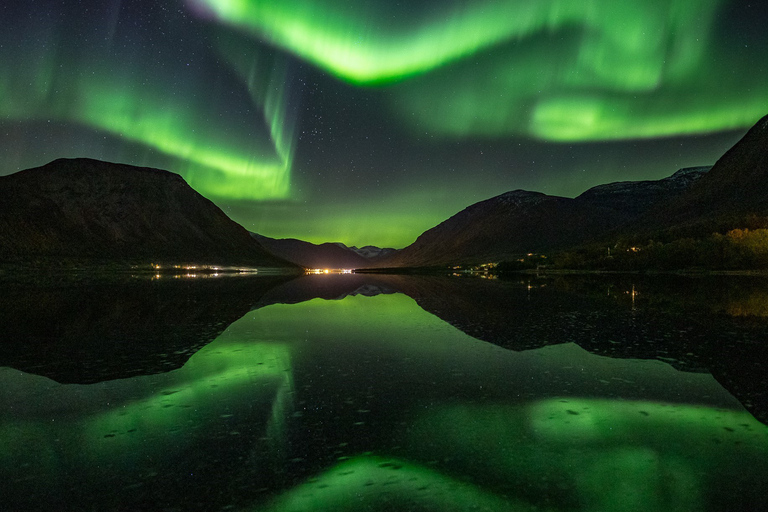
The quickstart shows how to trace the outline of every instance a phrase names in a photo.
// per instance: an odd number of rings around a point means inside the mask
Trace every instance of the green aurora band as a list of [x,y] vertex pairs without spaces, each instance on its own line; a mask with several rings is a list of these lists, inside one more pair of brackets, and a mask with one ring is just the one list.
[[294,119],[288,113],[287,64],[259,67],[256,53],[250,51],[251,65],[245,84],[253,103],[253,111],[264,116],[252,121],[257,125],[262,124],[268,128],[270,142],[265,143],[248,135],[258,126],[243,126],[242,120],[227,117],[206,98],[202,101],[192,89],[194,83],[182,90],[163,82],[162,73],[126,64],[119,68],[105,59],[85,66],[74,60],[62,59],[58,51],[41,50],[30,54],[31,63],[24,66],[0,60],[4,68],[24,70],[18,73],[0,75],[0,115],[7,120],[19,122],[42,121],[73,124],[100,131],[122,140],[151,148],[173,159],[172,170],[182,174],[190,185],[204,195],[215,198],[262,200],[290,198]]
[[[657,57],[667,49],[664,34],[647,34],[648,29],[662,27],[669,30],[671,43],[687,52],[671,65],[673,73],[696,64],[689,59],[702,48],[694,42],[702,30],[707,32],[717,0],[688,0],[616,3],[604,0],[581,1],[573,0],[528,1],[490,0],[468,3],[448,3],[440,13],[414,24],[411,11],[398,12],[394,9],[375,9],[370,2],[357,4],[351,12],[346,2],[301,0],[274,2],[263,0],[202,0],[222,21],[251,28],[258,34],[343,78],[360,83],[386,81],[423,73],[496,45],[525,38],[545,31],[555,32],[563,27],[583,25],[585,39],[580,50],[580,60],[598,76],[623,85],[646,88],[654,83],[661,71]],[[695,10],[704,21],[704,26],[691,26],[689,16]]]
[[[767,76],[745,76],[742,65],[761,57],[740,48],[738,58],[722,54],[714,34],[718,15],[725,3],[720,0],[661,0],[622,2],[607,0],[490,0],[469,3],[455,2],[421,13],[364,2],[352,6],[340,1],[195,0],[223,22],[242,28],[350,82],[362,85],[385,85],[393,80],[392,109],[414,130],[450,137],[523,135],[553,141],[609,140],[707,133],[747,127],[762,115],[768,101]],[[463,59],[474,57],[464,68]]]
[[[180,0],[164,3],[95,2],[89,9],[34,0],[29,6],[4,7],[16,12],[0,36],[0,122],[8,142],[2,148],[17,169],[43,164],[41,157],[83,156],[163,168],[181,174],[193,188],[214,201],[248,229],[276,238],[293,237],[317,243],[337,241],[350,245],[407,246],[421,233],[470,204],[516,187],[571,197],[593,185],[616,179],[656,179],[687,165],[707,165],[722,152],[702,155],[694,140],[703,135],[727,139],[729,131],[746,129],[764,114],[768,101],[768,58],[764,36],[738,33],[729,12],[738,6],[731,0],[461,0],[405,2],[326,0]],[[625,162],[621,150],[605,150],[613,159],[579,152],[601,143],[600,149],[645,138],[643,163]],[[677,137],[686,137],[683,151],[658,146]],[[494,158],[470,156],[481,143]],[[310,103],[305,111],[297,108],[304,97]]]

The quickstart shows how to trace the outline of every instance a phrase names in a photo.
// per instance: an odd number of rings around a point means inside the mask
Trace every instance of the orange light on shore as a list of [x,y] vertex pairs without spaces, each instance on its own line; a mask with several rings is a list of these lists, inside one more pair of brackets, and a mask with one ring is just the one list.
[[326,268],[315,268],[313,269],[305,269],[305,273],[308,274],[353,274],[355,270],[351,269],[342,269],[332,268],[334,269]]

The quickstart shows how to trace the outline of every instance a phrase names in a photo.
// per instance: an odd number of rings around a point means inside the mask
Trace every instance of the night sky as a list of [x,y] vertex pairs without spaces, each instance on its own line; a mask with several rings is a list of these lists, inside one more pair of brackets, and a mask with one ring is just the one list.
[[605,181],[660,179],[683,167],[711,164],[768,110],[768,5],[764,1],[705,0],[164,0],[4,0],[0,5],[0,174],[8,174],[62,157],[86,157],[173,170],[248,229],[272,237],[403,248],[422,232],[473,203],[518,188],[571,197]]

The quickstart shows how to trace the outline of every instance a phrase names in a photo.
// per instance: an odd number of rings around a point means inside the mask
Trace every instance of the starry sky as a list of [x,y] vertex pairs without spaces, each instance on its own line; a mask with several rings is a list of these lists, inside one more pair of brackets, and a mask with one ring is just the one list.
[[768,111],[768,10],[765,2],[738,0],[157,0],[3,0],[0,11],[0,175],[43,164],[60,157],[86,157],[166,169],[181,174],[189,184],[248,229],[270,237],[400,248],[412,242],[418,235],[472,203],[518,188],[572,197],[599,183],[662,178],[682,167],[711,164]]

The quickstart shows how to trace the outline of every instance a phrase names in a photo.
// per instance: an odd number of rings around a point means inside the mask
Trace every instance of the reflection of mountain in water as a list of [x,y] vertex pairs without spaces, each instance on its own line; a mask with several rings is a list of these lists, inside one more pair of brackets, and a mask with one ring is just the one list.
[[7,411],[0,420],[0,431],[9,442],[0,449],[0,474],[2,478],[3,506],[10,510],[219,510],[231,505],[233,498],[222,491],[237,487],[239,499],[249,502],[259,496],[259,489],[273,484],[276,470],[284,466],[287,420],[293,412],[293,375],[290,351],[285,345],[273,343],[252,343],[226,333],[191,356],[181,368],[157,374],[118,379],[86,385],[59,384],[45,378],[0,367],[0,410]]
[[292,304],[317,298],[339,299],[352,294],[370,295],[400,292],[411,296],[422,308],[473,337],[519,352],[548,345],[573,342],[590,352],[609,357],[661,360],[682,371],[709,372],[759,419],[768,424],[768,381],[763,368],[768,360],[768,322],[763,320],[768,302],[763,281],[755,278],[656,278],[633,276],[566,276],[544,279],[527,277],[515,282],[442,277],[352,274],[291,277],[281,276],[228,279],[137,281],[82,285],[64,284],[37,288],[7,285],[0,310],[0,364],[64,382],[86,383],[168,371],[182,366],[189,357],[250,310],[277,303]]
[[148,278],[80,281],[72,279],[62,279],[35,286],[27,282],[3,282],[4,292],[0,298],[0,365],[47,377],[61,383],[89,384],[109,380],[167,372],[182,367],[190,357],[221,334],[228,326],[251,310],[275,303],[298,303],[316,298],[339,299],[351,294],[374,295],[396,291],[363,276],[349,275],[346,280],[297,278],[293,275],[238,276],[206,279],[165,276],[156,280]]
[[356,275],[338,276],[307,276],[285,283],[266,293],[260,303],[296,303],[317,297],[336,299],[362,292],[404,293],[415,299],[422,308],[473,337],[516,351],[535,349],[547,345],[574,342],[591,353],[614,358],[658,359],[681,371],[710,373],[760,420],[768,424],[768,378],[763,371],[768,360],[768,348],[762,341],[768,338],[768,323],[756,317],[768,315],[768,297],[766,283],[753,277],[696,278],[665,276],[656,278],[635,276],[564,276],[542,279],[531,276],[517,281],[504,281],[436,276]]
[[[9,441],[0,451],[5,506],[19,510],[224,509],[284,512],[291,510],[614,510],[619,503],[622,510],[766,510],[766,497],[760,488],[768,473],[768,430],[743,411],[734,398],[708,374],[679,372],[662,362],[594,356],[570,341],[580,339],[595,346],[641,343],[633,337],[612,338],[628,326],[650,335],[671,326],[693,333],[699,318],[718,318],[711,325],[730,338],[723,326],[742,326],[745,333],[758,334],[740,320],[732,323],[683,299],[702,287],[675,296],[658,293],[647,282],[635,282],[634,305],[630,281],[570,279],[524,283],[387,276],[316,276],[283,281],[202,286],[186,294],[197,313],[189,320],[203,322],[203,312],[231,299],[253,308],[175,370],[82,386],[67,384],[0,367],[0,432]],[[442,319],[503,346],[538,350],[509,350],[471,338]],[[186,287],[174,283],[164,297],[183,304]],[[654,357],[675,356],[663,344],[657,344]],[[423,306],[403,294],[366,295],[404,290]],[[346,300],[307,300],[317,296],[342,298]],[[175,310],[158,299],[151,306]],[[149,288],[136,288],[135,295],[147,295]],[[551,316],[550,325],[535,326]],[[131,318],[114,314],[113,321]],[[646,325],[659,318],[659,327]]]
[[573,342],[594,354],[611,357],[661,360],[682,371],[709,372],[759,419],[768,424],[768,378],[764,372],[768,360],[768,322],[747,314],[761,313],[760,305],[768,302],[766,283],[753,277],[693,278],[664,276],[659,278],[593,276],[589,277],[564,276],[554,279],[524,279],[520,281],[491,281],[479,279],[457,279],[429,276],[377,276],[392,279],[391,286],[413,297],[421,307],[472,336],[514,350],[527,350],[551,344]]
[[0,299],[0,366],[6,366],[48,377],[62,383],[87,384],[106,380],[161,373],[179,368],[197,351],[216,338],[226,327],[249,311],[269,288],[288,280],[291,276],[226,277],[213,279],[176,279],[166,276],[159,280],[139,279],[124,279],[112,281],[74,282],[69,280],[33,287],[26,283],[3,283],[3,293]]

